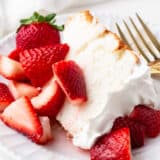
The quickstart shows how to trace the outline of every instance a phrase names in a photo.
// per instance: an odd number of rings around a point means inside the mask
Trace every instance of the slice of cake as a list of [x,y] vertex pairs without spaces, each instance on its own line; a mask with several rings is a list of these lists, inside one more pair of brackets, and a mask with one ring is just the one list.
[[71,104],[67,99],[64,105],[57,117],[57,119],[64,128],[73,138],[73,144],[85,149],[90,149],[97,138],[105,133],[109,132],[116,117],[129,113],[136,104],[159,105],[160,103],[157,99],[157,93],[153,84],[148,67],[144,61],[143,61],[118,38],[117,35],[105,29],[105,27],[96,20],[87,10],[78,14],[71,16],[66,23],[63,35],[63,41],[69,44],[71,49],[67,58],[76,62],[83,70],[86,82],[88,98],[88,101],[81,105]]

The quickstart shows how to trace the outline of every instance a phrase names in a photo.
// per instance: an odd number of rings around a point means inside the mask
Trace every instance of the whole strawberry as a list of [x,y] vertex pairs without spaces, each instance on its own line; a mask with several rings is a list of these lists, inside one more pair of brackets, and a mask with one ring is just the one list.
[[19,22],[21,22],[21,25],[17,32],[16,41],[16,47],[20,49],[27,49],[39,47],[47,45],[53,45],[59,43],[60,43],[60,36],[59,31],[62,31],[64,27],[63,25],[61,26],[57,26],[55,23],[56,20],[55,19],[56,14],[50,14],[46,16],[43,16],[35,12],[31,17],[27,19],[23,19]]

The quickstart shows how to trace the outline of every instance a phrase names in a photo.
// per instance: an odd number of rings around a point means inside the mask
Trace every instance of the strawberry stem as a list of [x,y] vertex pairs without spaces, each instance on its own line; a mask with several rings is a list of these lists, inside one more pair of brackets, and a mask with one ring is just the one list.
[[56,18],[55,20],[56,14],[54,13],[52,13],[45,16],[41,15],[37,12],[34,12],[32,16],[28,18],[24,19],[22,19],[20,20],[21,26],[19,27],[26,25],[28,25],[35,22],[41,22],[39,23],[46,22],[48,23],[55,28],[60,31],[63,31],[64,29],[64,25],[60,25],[60,26],[56,24]]

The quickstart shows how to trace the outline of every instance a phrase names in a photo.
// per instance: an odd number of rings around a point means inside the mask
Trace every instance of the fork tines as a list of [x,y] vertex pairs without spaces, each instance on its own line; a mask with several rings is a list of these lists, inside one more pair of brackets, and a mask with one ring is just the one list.
[[[140,29],[139,30],[136,24],[132,18],[130,16],[129,19],[130,23],[132,27],[138,36],[140,38],[141,42],[139,40],[138,41],[136,35],[135,37],[132,30],[129,26],[125,20],[123,20],[123,23],[127,32],[137,49],[144,58],[148,63],[151,62],[150,58],[148,56],[141,46],[140,43],[142,43],[143,45],[152,56],[153,61],[154,61],[160,58],[160,57],[158,57],[156,53],[160,53],[160,45],[158,41],[154,35],[148,27],[144,22],[140,16],[136,13],[137,20],[138,20],[140,24],[148,38],[152,43],[155,49],[149,45],[145,37],[142,33]],[[130,42],[126,35],[122,30],[119,24],[117,23],[116,22],[116,27],[119,34],[121,38],[128,46],[134,50],[134,49],[130,44]],[[156,52],[155,50],[156,48]]]

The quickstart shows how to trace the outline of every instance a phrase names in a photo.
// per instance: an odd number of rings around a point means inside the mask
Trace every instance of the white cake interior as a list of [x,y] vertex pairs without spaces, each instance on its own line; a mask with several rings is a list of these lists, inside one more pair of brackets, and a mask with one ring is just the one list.
[[[115,118],[129,113],[135,105],[142,103],[147,104],[159,105],[157,98],[157,93],[153,85],[148,66],[132,51],[127,48],[116,35],[108,31],[94,18],[87,11],[74,15],[70,18],[66,25],[63,36],[64,36],[64,41],[70,45],[71,49],[68,58],[76,61],[83,70],[86,82],[88,98],[88,101],[81,106],[72,104],[66,100],[64,106],[58,115],[57,119],[68,133],[72,134],[74,145],[88,150],[94,143],[97,138],[105,133],[110,131]],[[91,16],[88,21],[87,16]]]

